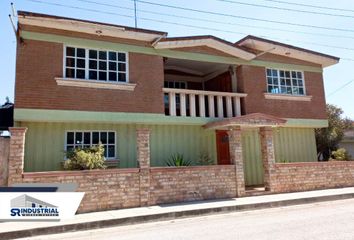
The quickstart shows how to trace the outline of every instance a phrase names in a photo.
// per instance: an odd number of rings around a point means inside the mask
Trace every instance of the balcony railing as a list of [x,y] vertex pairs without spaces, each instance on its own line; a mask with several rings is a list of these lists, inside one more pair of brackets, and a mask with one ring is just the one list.
[[220,92],[208,91],[190,90],[184,89],[162,88],[165,96],[165,114],[171,116],[205,117],[222,118],[229,117],[233,117],[240,116],[241,114],[240,98],[248,96],[246,94],[242,93]]

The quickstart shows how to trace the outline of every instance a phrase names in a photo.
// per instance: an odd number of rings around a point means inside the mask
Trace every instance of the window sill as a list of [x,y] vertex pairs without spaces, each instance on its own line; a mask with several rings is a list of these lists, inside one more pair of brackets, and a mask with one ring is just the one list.
[[136,84],[130,83],[117,83],[105,82],[90,80],[83,80],[68,78],[55,78],[57,85],[62,86],[83,87],[90,88],[111,89],[119,90],[134,91]]
[[264,95],[265,99],[282,100],[300,101],[310,101],[312,100],[312,96],[290,95],[284,94],[280,94],[264,93]]

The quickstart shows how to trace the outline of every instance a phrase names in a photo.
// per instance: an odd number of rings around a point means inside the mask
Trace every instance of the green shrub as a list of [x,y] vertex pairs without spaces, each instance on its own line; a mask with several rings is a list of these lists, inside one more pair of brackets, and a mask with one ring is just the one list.
[[106,168],[105,164],[104,151],[103,145],[99,144],[100,145],[89,147],[90,148],[79,149],[81,148],[76,148],[71,151],[66,152],[66,155],[67,159],[64,163],[64,169],[67,170],[81,170],[102,169]]
[[199,156],[199,159],[197,160],[197,164],[202,166],[207,165],[213,165],[216,163],[211,158],[208,152],[204,151],[205,152],[201,152]]
[[189,166],[191,165],[191,161],[187,160],[185,160],[183,155],[178,153],[173,155],[172,155],[168,161],[166,162],[167,166],[174,167]]
[[343,148],[340,148],[335,151],[332,151],[332,157],[336,160],[349,160],[350,158],[350,156],[347,151]]

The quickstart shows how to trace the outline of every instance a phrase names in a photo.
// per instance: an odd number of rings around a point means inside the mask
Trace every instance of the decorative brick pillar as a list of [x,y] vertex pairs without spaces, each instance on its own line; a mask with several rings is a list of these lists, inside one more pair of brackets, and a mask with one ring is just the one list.
[[264,180],[265,190],[269,191],[273,191],[272,183],[273,185],[274,183],[273,177],[274,175],[275,168],[275,164],[274,145],[273,132],[271,127],[261,127],[260,130],[260,135],[261,149],[262,159],[264,171]]
[[235,126],[237,127],[234,127],[228,131],[229,141],[230,157],[231,163],[235,166],[236,176],[236,195],[239,197],[244,195],[245,193],[245,186],[244,171],[243,162],[242,145],[241,130],[240,126]]
[[8,186],[11,186],[16,183],[21,183],[22,181],[22,175],[24,171],[24,158],[25,138],[25,134],[27,130],[27,128],[21,127],[13,127],[9,129],[11,134],[10,143],[9,161],[8,164]]
[[137,136],[137,157],[138,163],[140,170],[140,205],[143,206],[148,206],[149,204],[150,181],[150,129],[138,129],[136,130]]

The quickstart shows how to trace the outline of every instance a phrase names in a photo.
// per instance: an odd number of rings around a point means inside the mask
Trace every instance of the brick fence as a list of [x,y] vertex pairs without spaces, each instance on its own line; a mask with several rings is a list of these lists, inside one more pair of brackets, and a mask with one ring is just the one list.
[[8,138],[0,137],[0,186],[7,186],[8,174],[8,167],[9,149],[10,139]]
[[342,187],[354,186],[354,161],[331,161],[329,162],[312,162],[290,163],[281,163],[275,164],[275,169],[273,179],[272,192],[287,192],[304,191],[320,189]]
[[46,172],[24,173],[22,183],[69,183],[73,182],[78,184],[77,191],[86,192],[78,212],[86,212],[113,209],[134,207],[164,203],[173,203],[177,202],[199,200],[236,197],[236,193],[235,174],[233,166],[205,166],[201,167],[177,167],[155,168],[149,169],[149,186],[139,180],[147,173],[138,168],[132,169],[87,170],[83,171],[68,171]]
[[215,166],[205,166],[183,167],[171,167],[151,168],[150,189],[150,203],[151,205],[163,203],[169,203],[208,199],[227,198],[236,197],[236,179],[234,166],[230,165],[217,165]]

